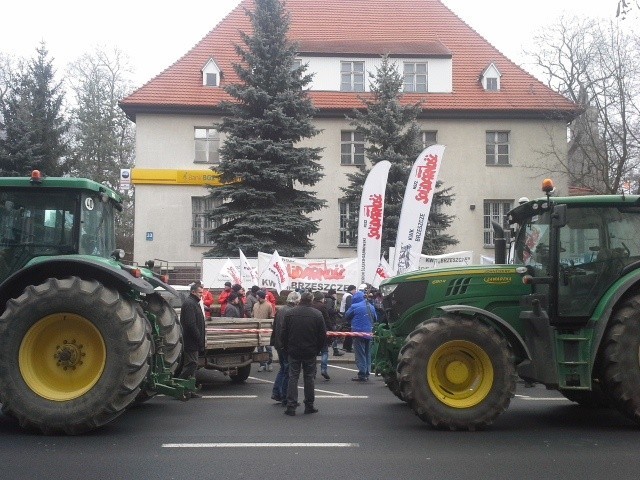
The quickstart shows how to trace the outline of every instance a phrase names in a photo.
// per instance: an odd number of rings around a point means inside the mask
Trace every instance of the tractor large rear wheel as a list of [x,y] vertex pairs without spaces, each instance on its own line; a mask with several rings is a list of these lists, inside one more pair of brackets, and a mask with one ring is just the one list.
[[607,330],[603,339],[602,360],[604,366],[603,372],[605,391],[615,407],[625,415],[640,424],[640,295],[636,295],[629,298],[614,312]]
[[0,399],[4,409],[17,419],[23,427],[37,429],[47,434],[62,432],[69,434],[79,434],[103,425],[120,415],[136,397],[149,369],[149,356],[151,345],[143,316],[135,303],[123,297],[116,291],[98,282],[71,277],[66,279],[49,279],[40,285],[27,287],[19,297],[8,302],[4,313],[0,318]]
[[422,324],[410,334],[400,352],[397,370],[402,396],[419,418],[437,428],[456,430],[476,430],[491,424],[496,417],[507,408],[515,392],[515,370],[513,357],[507,342],[493,330],[479,322],[451,315],[431,320]]

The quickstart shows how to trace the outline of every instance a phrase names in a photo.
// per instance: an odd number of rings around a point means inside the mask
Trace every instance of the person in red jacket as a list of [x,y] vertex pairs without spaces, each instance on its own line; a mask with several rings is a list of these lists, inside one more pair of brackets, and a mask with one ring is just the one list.
[[221,316],[224,316],[229,296],[232,291],[232,287],[231,282],[226,281],[224,285],[224,289],[221,293],[218,298],[218,302],[221,306],[220,310]]
[[211,312],[210,308],[213,303],[214,303],[214,299],[213,295],[209,289],[204,289],[203,291],[202,300],[204,307],[205,315],[205,319],[209,319],[211,316]]
[[273,317],[271,318],[275,317],[276,310],[276,305],[277,301],[275,296],[272,292],[265,288],[265,297],[267,301],[272,307],[272,309]]

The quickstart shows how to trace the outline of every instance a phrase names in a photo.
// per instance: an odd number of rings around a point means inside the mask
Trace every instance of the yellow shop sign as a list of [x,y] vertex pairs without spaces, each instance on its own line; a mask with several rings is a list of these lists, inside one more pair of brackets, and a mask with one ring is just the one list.
[[135,185],[151,184],[162,185],[192,185],[201,186],[205,185],[214,186],[221,186],[220,174],[209,169],[191,170],[157,169],[146,169],[134,168],[131,172],[131,182]]

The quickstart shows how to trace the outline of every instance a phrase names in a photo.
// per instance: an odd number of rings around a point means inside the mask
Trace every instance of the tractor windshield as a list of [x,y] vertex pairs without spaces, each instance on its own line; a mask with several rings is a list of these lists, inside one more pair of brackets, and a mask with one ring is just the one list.
[[40,190],[9,189],[0,191],[0,282],[23,266],[32,258],[37,256],[70,254],[77,252],[76,232],[78,220],[77,215],[77,205],[78,195],[69,195],[69,192],[55,192]]
[[101,195],[96,193],[82,195],[82,200],[81,213],[80,254],[104,257],[108,258],[115,249],[115,219],[113,206],[107,197]]

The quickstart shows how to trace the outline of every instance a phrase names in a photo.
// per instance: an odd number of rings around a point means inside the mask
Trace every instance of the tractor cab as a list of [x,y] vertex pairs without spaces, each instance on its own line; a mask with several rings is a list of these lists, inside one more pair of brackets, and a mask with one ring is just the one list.
[[512,252],[513,256],[512,262],[523,267],[524,281],[533,284],[534,298],[547,299],[550,323],[558,325],[582,325],[589,319],[606,291],[624,274],[640,266],[640,196],[602,195],[601,196],[549,197],[527,202],[511,211],[508,216],[509,223],[517,226]]
[[31,177],[0,179],[1,188],[0,193],[0,283],[35,257],[78,254],[108,258],[116,248],[115,237],[114,209],[121,209],[121,200],[117,194],[94,182],[82,179],[61,178],[43,179],[36,170]]

